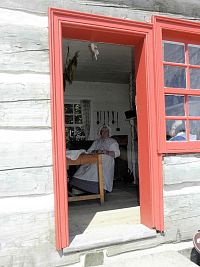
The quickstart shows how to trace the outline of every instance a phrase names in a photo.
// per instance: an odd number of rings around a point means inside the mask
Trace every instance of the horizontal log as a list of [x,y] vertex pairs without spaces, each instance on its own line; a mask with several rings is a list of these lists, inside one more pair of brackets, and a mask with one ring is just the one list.
[[200,155],[196,153],[196,155],[173,156],[165,157],[163,163],[163,168],[164,184],[167,185],[177,184],[184,183],[189,183],[200,182]]
[[169,221],[165,222],[165,241],[172,242],[176,241],[179,242],[186,240],[191,240],[199,228],[199,226],[200,216],[196,216],[188,218],[183,218],[179,220],[173,221]]
[[54,201],[53,198],[53,194],[46,196],[9,198],[4,198],[0,199],[0,218],[1,230],[0,235],[1,245],[3,248],[7,248],[26,247],[37,246],[43,243],[49,243],[50,240],[54,242],[54,220],[53,205]]
[[198,153],[194,154],[186,154],[182,155],[178,154],[174,156],[175,155],[171,156],[167,156],[163,157],[163,164],[169,165],[182,164],[180,163],[185,164],[192,162],[198,162],[200,158],[200,154]]
[[32,168],[18,169],[4,171],[0,171],[0,197],[20,196],[29,195],[48,194],[53,192],[53,178],[52,167],[40,167],[36,168]]
[[181,190],[178,190],[170,192],[164,192],[164,212],[165,222],[171,222],[179,220],[186,218],[191,218],[200,217],[200,207],[199,203],[200,201],[200,187],[196,185],[196,187],[185,188]]
[[50,101],[48,100],[34,100],[32,101],[25,101],[11,102],[1,103],[0,106],[0,123],[1,127],[8,127],[6,126],[13,127],[49,127],[51,126],[50,119]]
[[165,234],[166,240],[175,241],[179,242],[183,240],[191,239],[196,231],[199,229],[200,213],[200,208],[199,204],[200,198],[200,187],[191,187],[189,188],[183,188],[182,190],[178,190],[169,192],[164,192],[164,212],[165,230]]
[[48,74],[12,74],[0,73],[0,102],[7,101],[31,100],[38,99],[50,99],[50,78]]
[[63,266],[80,261],[80,256],[78,252],[75,256],[60,257],[55,248],[55,229],[54,206],[54,198],[53,193],[49,195],[43,196],[15,197],[5,198],[0,198],[0,223],[1,227],[0,236],[1,244],[0,263],[5,262],[9,263],[9,259],[8,255],[12,257],[12,264],[7,266],[17,266],[21,265],[32,266]]
[[[182,14],[188,16],[200,17],[199,16],[199,14],[195,8],[199,9],[200,5],[198,0],[191,0],[190,3],[186,1],[178,0],[167,0],[169,1],[161,0],[124,0],[118,0],[116,4],[116,0],[101,0],[101,4],[110,5],[110,6],[115,5],[117,4],[119,7],[123,5],[123,6],[128,8],[146,10],[156,12],[168,13],[177,14]],[[94,0],[91,2],[95,2],[99,4],[100,4],[98,0]]]
[[[48,16],[42,16],[38,14],[34,14],[29,12],[24,12],[20,11],[19,2],[18,5],[16,0],[16,9],[15,7],[10,9],[9,6],[11,7],[12,6],[12,2],[6,4],[6,0],[5,3],[4,3],[0,2],[0,4],[2,3],[2,6],[0,6],[0,17],[1,15],[0,25],[4,25],[6,26],[10,25],[19,26],[33,26],[41,28],[45,28],[44,27],[48,28]],[[40,10],[39,6],[38,5],[37,9]],[[38,4],[42,4],[42,2],[39,3],[39,0],[38,3]],[[47,6],[47,8],[46,11],[48,8]]]
[[148,0],[150,1],[142,0],[117,0],[119,1],[111,0],[94,0],[90,1],[90,0],[81,1],[75,0],[71,1],[51,0],[44,0],[42,1],[38,0],[29,2],[25,0],[20,1],[10,0],[9,2],[6,0],[1,0],[0,7],[5,8],[9,8],[47,14],[48,6],[70,9],[82,10],[90,12],[95,13],[94,11],[104,7],[105,12],[110,7],[114,9],[120,8],[127,9],[127,10],[131,9],[133,14],[133,9],[146,10],[154,12],[160,12],[176,14],[182,14],[186,16],[199,17],[199,0],[191,0],[190,2],[179,0],[170,0],[166,2],[165,0]]
[[0,59],[1,71],[19,72],[23,71],[45,73],[49,73],[49,65],[48,42],[48,32],[47,28],[36,27],[23,25],[23,26],[14,25],[10,25],[6,26],[0,24],[0,31],[1,35],[0,44]]
[[[16,9],[15,7],[11,8],[14,10],[6,9],[2,9],[6,7],[5,3],[0,2],[0,12],[2,11],[0,24],[5,24],[3,25],[12,24],[19,25],[23,26],[24,24],[29,25],[35,25],[40,27],[46,25],[48,28],[48,20],[47,15],[48,11],[48,7],[60,7],[65,9],[77,11],[81,12],[85,12],[93,14],[97,14],[105,16],[111,16],[115,17],[120,18],[130,19],[138,21],[151,21],[152,12],[147,11],[135,10],[130,9],[122,6],[120,7],[115,5],[111,6],[107,5],[89,5],[84,2],[80,2],[79,0],[71,0],[63,2],[58,3],[59,0],[55,3],[51,4],[49,0],[46,1],[46,5],[44,2],[46,0],[38,2],[36,0],[37,5],[28,4],[27,2],[23,4],[17,3],[13,3],[14,5],[16,4]],[[38,16],[41,14],[47,16]],[[34,13],[36,14],[30,14],[30,12]],[[20,12],[24,10],[26,12]]]
[[5,129],[0,129],[0,170],[20,168],[30,167],[47,166],[52,165],[52,146],[51,129],[26,129],[28,130],[22,129],[15,130]]

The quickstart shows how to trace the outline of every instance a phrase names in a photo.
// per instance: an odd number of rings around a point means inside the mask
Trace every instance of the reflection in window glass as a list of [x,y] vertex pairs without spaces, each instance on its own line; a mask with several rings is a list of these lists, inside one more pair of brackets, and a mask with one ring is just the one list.
[[186,79],[185,68],[181,67],[168,66],[164,66],[164,83],[165,87],[180,88],[186,88]]
[[81,105],[79,104],[75,104],[74,107],[74,113],[77,114],[81,114]]
[[82,124],[82,116],[80,115],[75,115],[75,124]]
[[77,140],[83,139],[81,138],[85,136],[85,135],[83,127],[77,127],[75,128],[76,134],[75,132],[76,137],[76,141]]
[[200,89],[200,69],[196,69],[192,68],[194,69],[190,69],[190,85],[191,89]]
[[68,124],[73,124],[74,123],[73,119],[73,115],[66,115],[65,118],[65,123]]
[[171,141],[186,141],[186,132],[185,121],[181,120],[167,120],[166,123],[166,140]]
[[64,105],[65,113],[69,114],[73,114],[73,104],[66,104]]
[[194,65],[200,65],[200,46],[194,45],[188,45],[189,55],[189,64]]
[[165,98],[165,110],[166,116],[183,116],[185,115],[184,104],[184,96],[170,95],[166,95]]
[[200,140],[200,121],[198,120],[190,120],[189,123],[190,134],[189,139],[191,141]]
[[200,97],[193,96],[189,96],[188,99],[189,112],[189,116],[200,116]]
[[184,44],[174,43],[164,42],[163,45],[164,62],[165,61],[170,62],[181,63],[185,63],[185,48]]
[[74,127],[67,127],[66,130],[66,138],[69,139],[74,138]]

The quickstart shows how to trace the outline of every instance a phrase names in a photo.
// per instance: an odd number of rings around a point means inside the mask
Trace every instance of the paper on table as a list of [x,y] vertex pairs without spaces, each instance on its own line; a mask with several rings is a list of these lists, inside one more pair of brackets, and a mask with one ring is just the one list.
[[78,159],[79,155],[81,154],[85,154],[88,152],[86,150],[82,149],[78,150],[67,150],[66,153],[66,157],[72,160],[74,160]]

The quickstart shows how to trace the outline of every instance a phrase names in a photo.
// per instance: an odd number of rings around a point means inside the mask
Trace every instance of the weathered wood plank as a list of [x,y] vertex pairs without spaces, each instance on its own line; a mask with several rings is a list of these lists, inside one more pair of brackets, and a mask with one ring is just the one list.
[[48,28],[44,26],[42,27],[35,26],[29,25],[31,26],[23,25],[25,26],[17,25],[0,25],[1,38],[0,43],[0,51],[9,54],[11,58],[13,53],[20,53],[25,52],[32,51],[30,52],[48,50]]
[[54,198],[53,194],[44,196],[17,197],[5,198],[0,198],[0,221],[1,229],[0,234],[1,246],[0,261],[2,264],[1,257],[9,263],[9,258],[6,259],[5,256],[12,256],[12,265],[7,266],[62,266],[79,261],[79,252],[73,257],[60,257],[55,248],[55,229],[54,206]]
[[26,129],[28,130],[22,129],[15,130],[5,129],[0,129],[0,170],[20,168],[31,167],[45,166],[52,165],[52,148],[51,129]]
[[164,192],[164,210],[165,222],[170,222],[183,219],[186,218],[193,218],[197,216],[200,216],[200,204],[199,206],[200,200],[200,186],[193,186],[195,187],[190,187],[172,191]]
[[199,229],[200,213],[200,204],[199,206],[200,198],[200,189],[199,185],[194,187],[186,188],[179,190],[164,192],[164,216],[165,226],[166,240],[175,241],[187,240],[192,238],[195,232]]
[[1,127],[7,127],[5,126],[14,127],[50,127],[50,101],[48,100],[35,100],[31,101],[26,101],[8,102],[0,103],[0,123]]
[[45,75],[41,74],[12,74],[0,73],[0,102],[7,101],[31,100],[46,99],[50,99],[50,78],[48,74]]
[[101,0],[100,4],[98,0],[93,0],[90,2],[94,2],[98,5],[102,5],[102,4],[111,6],[114,5],[123,6],[128,8],[146,10],[156,12],[168,13],[177,14],[182,14],[186,16],[199,17],[199,13],[195,8],[199,10],[200,6],[200,4],[198,0],[191,0],[190,2],[179,0],[167,0],[169,1],[161,0],[117,0],[119,1],[111,0]]
[[195,217],[187,218],[183,218],[179,220],[173,221],[170,222],[170,221],[165,222],[165,241],[176,241],[178,242],[186,240],[191,240],[192,238],[199,228],[200,216],[193,216]]
[[[50,230],[53,226],[53,220],[52,222],[54,216],[53,212],[54,198],[53,194],[49,194],[51,195],[41,196],[18,197],[4,198],[0,198],[0,219],[1,229],[4,230],[0,232],[2,245],[4,243],[8,244],[15,240],[20,243],[26,242],[26,240],[36,239],[41,237],[43,238],[41,234],[45,232]],[[43,229],[46,225],[47,230]],[[14,232],[12,235],[10,231]]]
[[[9,4],[10,6],[11,2],[7,2],[8,6],[4,8],[1,8],[0,6],[0,17],[1,15],[0,25],[3,25],[7,27],[8,25],[21,26],[32,26],[42,28],[48,28],[48,17],[43,15],[35,14],[28,12],[24,12],[20,11],[18,7],[9,9]],[[20,2],[16,1],[16,5],[18,3]],[[39,2],[42,4],[43,1]],[[38,9],[39,11],[39,7],[38,5]]]
[[0,59],[1,71],[19,72],[24,71],[45,73],[49,73],[49,66],[48,43],[48,32],[47,28],[41,28],[33,26],[25,26],[10,25],[6,26],[4,25],[0,25],[0,32],[1,36],[0,43]]
[[[32,1],[28,1],[24,0],[20,1],[10,0],[9,2],[6,0],[1,0],[0,7],[4,8],[8,8],[22,10],[47,14],[48,7],[56,7],[70,9],[80,10],[94,13],[95,9],[98,13],[98,9],[104,8],[104,12],[108,11],[109,7],[115,9],[120,8],[128,10],[133,9],[146,10],[155,12],[159,12],[177,14],[182,14],[186,16],[199,17],[199,11],[200,7],[199,4],[199,0],[184,1],[180,0],[171,0],[167,1],[163,0],[117,0],[119,1],[111,0],[91,0],[93,1],[87,0],[82,1],[76,0],[71,1],[51,0],[47,0],[39,1],[41,0]],[[134,11],[132,10],[132,14]]]
[[[26,5],[22,5],[20,9],[18,6],[15,10],[4,9],[0,9],[1,20],[0,23],[5,25],[9,24],[22,25],[20,26],[27,25],[36,25],[40,27],[46,25],[48,26],[48,20],[47,16],[39,16],[40,14],[47,15],[48,7],[59,7],[58,5],[54,4],[51,5],[47,3],[43,8],[44,1],[41,2],[32,9],[31,5],[27,7]],[[152,12],[147,11],[135,10],[130,9],[122,7],[117,6],[117,8],[113,6],[112,7],[108,6],[104,6],[88,5],[78,0],[71,0],[62,2],[60,7],[70,10],[85,12],[89,13],[116,17],[120,18],[131,19],[141,21],[151,21]],[[30,14],[31,11],[37,14]],[[22,10],[21,12],[17,9]],[[0,4],[1,6],[1,1]]]
[[53,192],[53,180],[52,167],[40,167],[36,168],[32,168],[18,169],[4,171],[0,171],[0,197],[5,197],[25,195],[48,194]]
[[198,153],[194,154],[179,154],[171,156],[165,156],[163,159],[163,164],[171,165],[180,164],[180,163],[185,164],[192,162],[194,162],[199,161],[200,157],[200,154]]
[[190,183],[196,182],[200,182],[200,154],[195,154],[197,155],[187,155],[171,156],[165,157],[163,162],[163,166],[164,184],[167,185],[177,184],[189,182]]

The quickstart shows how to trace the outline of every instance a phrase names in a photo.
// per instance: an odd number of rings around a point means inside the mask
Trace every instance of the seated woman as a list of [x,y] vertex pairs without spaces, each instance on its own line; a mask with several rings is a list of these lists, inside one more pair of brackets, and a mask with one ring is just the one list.
[[[109,127],[105,125],[103,125],[100,130],[100,137],[94,141],[92,145],[87,152],[92,153],[99,153],[103,154],[102,157],[103,172],[104,184],[104,190],[111,192],[113,187],[114,169],[114,158],[119,157],[120,155],[119,145],[115,139],[108,137],[111,135],[111,131]],[[99,188],[97,168],[96,164],[87,164],[81,166],[75,173],[70,181],[70,187],[78,189],[88,192],[93,193],[99,193]],[[73,190],[72,193],[76,194],[76,190]]]

